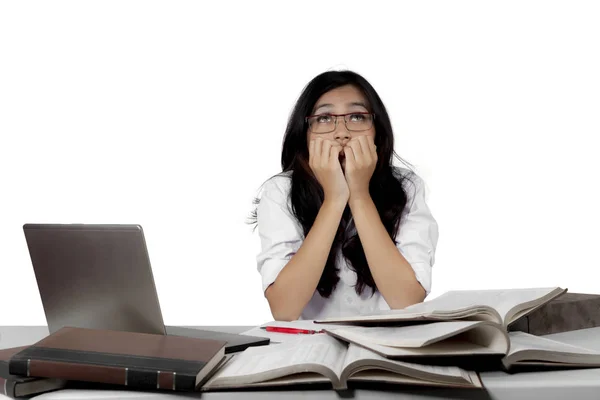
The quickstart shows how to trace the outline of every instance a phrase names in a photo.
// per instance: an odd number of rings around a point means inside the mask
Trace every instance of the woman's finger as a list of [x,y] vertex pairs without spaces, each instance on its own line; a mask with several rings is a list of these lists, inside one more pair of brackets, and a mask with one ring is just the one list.
[[347,147],[349,146],[351,148],[355,163],[358,166],[362,165],[364,161],[364,156],[360,142],[357,137],[348,142]]
[[343,150],[342,146],[337,143],[336,143],[331,146],[329,154],[329,162],[333,162],[334,160],[339,162],[339,156],[340,154]]
[[321,162],[321,156],[322,142],[323,142],[322,138],[315,138],[314,141],[313,165],[315,166],[319,166]]
[[348,143],[343,149],[346,161],[346,170],[353,170],[356,165],[356,160],[355,153],[352,147]]
[[329,158],[330,150],[332,146],[332,142],[328,140],[324,139],[323,142],[321,152],[321,158],[320,163],[321,161],[321,166],[326,166],[329,162]]
[[368,147],[371,153],[372,154],[376,155],[376,146],[374,142],[374,137],[372,136],[366,136],[366,142],[368,143]]

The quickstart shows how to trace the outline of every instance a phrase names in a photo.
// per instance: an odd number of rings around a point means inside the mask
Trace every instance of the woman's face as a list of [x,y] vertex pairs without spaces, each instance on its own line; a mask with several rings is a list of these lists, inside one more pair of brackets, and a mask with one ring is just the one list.
[[[326,116],[319,121],[328,121],[327,115],[336,114],[346,114],[357,113],[346,117],[350,119],[348,123],[351,129],[361,128],[361,121],[372,118],[371,116],[358,113],[365,113],[371,112],[370,107],[365,97],[359,89],[351,85],[345,85],[329,91],[322,95],[317,101],[310,115]],[[323,133],[315,133],[309,128],[307,131],[307,143],[318,137],[329,140],[334,140],[344,146],[353,138],[360,136],[375,136],[375,129],[373,123],[367,124],[371,126],[366,130],[357,131],[353,130],[349,130],[344,122],[344,117],[338,116],[334,131]],[[342,151],[342,167],[345,163]],[[329,121],[334,122],[333,117]]]

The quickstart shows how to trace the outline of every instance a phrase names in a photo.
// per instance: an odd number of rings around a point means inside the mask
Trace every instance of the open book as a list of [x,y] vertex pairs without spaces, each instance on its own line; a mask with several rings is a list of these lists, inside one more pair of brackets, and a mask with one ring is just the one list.
[[[386,358],[421,363],[443,365],[450,364],[476,370],[500,367],[510,370],[516,366],[581,366],[596,366],[600,361],[600,352],[566,344],[557,341],[520,332],[507,332],[501,325],[488,321],[448,321],[406,326],[370,327],[348,326],[333,329],[329,328],[323,330],[328,334],[341,340],[366,348]],[[495,365],[494,360],[502,363]]]
[[504,356],[510,348],[509,335],[500,325],[487,321],[449,321],[447,322],[437,322],[419,325],[371,327],[351,326],[324,329],[325,333],[344,341],[365,347],[385,357],[391,358],[406,359],[414,358],[418,360],[425,356],[433,357],[484,354],[494,354]]
[[502,361],[505,368],[509,371],[517,369],[527,369],[532,366],[535,370],[539,367],[555,368],[576,367],[600,367],[600,352],[578,346],[572,345],[522,332],[509,332],[511,346],[509,351]]
[[502,290],[475,290],[449,291],[434,299],[396,310],[386,310],[371,314],[346,317],[338,317],[316,320],[317,323],[373,324],[436,321],[469,320],[491,321],[500,324],[506,329],[509,324],[555,298],[568,291],[555,286],[555,288],[510,289]]
[[508,352],[510,348],[510,342],[508,332],[500,325],[490,321],[463,321],[459,320],[403,326],[377,326],[373,327],[351,326],[341,326],[337,328],[325,327],[324,332],[340,340],[360,346],[370,350],[385,358],[432,365],[452,365],[467,369],[478,371],[492,370],[501,367],[501,360]]
[[202,386],[201,391],[210,391],[222,389],[234,389],[267,386],[280,386],[302,384],[327,383],[337,390],[347,389],[349,382],[357,381],[380,382],[416,385],[481,388],[481,383],[476,372],[468,371],[453,366],[441,367],[416,364],[386,359],[362,347],[346,343],[324,334],[306,335],[299,341],[268,346],[247,348],[244,352],[235,355]]

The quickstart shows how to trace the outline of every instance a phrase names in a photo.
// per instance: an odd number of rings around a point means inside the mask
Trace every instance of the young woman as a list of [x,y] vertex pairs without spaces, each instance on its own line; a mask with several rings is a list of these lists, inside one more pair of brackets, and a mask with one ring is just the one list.
[[265,182],[256,211],[257,225],[261,243],[261,251],[257,258],[258,269],[262,277],[263,290],[275,320],[317,319],[335,316],[356,315],[381,310],[402,308],[423,301],[431,289],[431,274],[438,237],[438,227],[425,201],[423,181],[410,170],[393,166],[394,140],[390,121],[382,101],[372,86],[362,76],[350,71],[332,71],[316,76],[304,89],[289,119],[284,139],[281,161],[283,172]]

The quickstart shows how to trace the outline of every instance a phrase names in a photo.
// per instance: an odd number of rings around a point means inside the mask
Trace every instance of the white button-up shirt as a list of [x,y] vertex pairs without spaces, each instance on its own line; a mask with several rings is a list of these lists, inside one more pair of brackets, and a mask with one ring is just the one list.
[[[289,197],[291,186],[290,173],[282,173],[268,180],[263,186],[260,196],[260,202],[257,209],[258,231],[261,243],[261,250],[257,257],[257,266],[262,278],[263,293],[276,279],[278,275],[302,244],[304,236],[302,227],[291,212],[291,203]],[[432,271],[438,238],[438,226],[426,203],[423,181],[415,174],[405,168],[396,168],[399,172],[409,176],[410,181],[404,180],[408,199],[396,237],[397,248],[413,268],[416,278],[428,295],[431,291]],[[337,256],[340,280],[328,299],[323,298],[316,289],[302,313],[300,319],[320,319],[329,317],[357,315],[390,308],[378,290],[371,296],[371,289],[367,286],[360,297],[355,291],[356,273],[350,269],[340,251]]]

